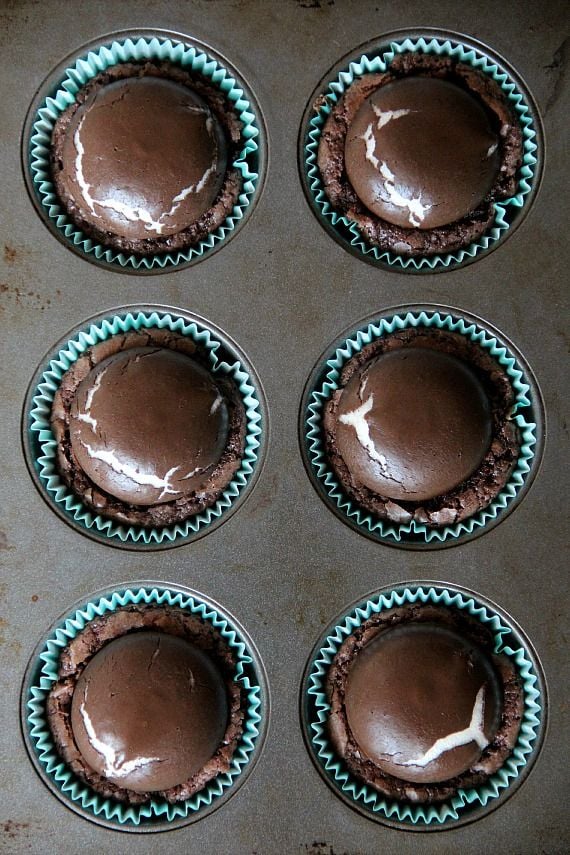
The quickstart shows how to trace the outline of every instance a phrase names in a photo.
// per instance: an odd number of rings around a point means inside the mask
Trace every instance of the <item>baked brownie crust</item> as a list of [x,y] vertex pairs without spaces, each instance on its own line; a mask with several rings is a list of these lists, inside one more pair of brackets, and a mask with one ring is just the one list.
[[152,329],[136,331],[114,336],[92,347],[78,358],[64,375],[54,398],[50,421],[57,444],[56,461],[58,470],[66,485],[94,512],[121,522],[141,526],[166,526],[181,522],[213,505],[230,482],[241,464],[245,445],[246,417],[243,402],[238,389],[230,378],[211,375],[224,398],[228,409],[228,432],[226,448],[203,489],[189,493],[172,501],[142,507],[125,503],[105,492],[92,482],[81,468],[73,452],[70,436],[70,412],[75,393],[81,382],[94,367],[110,355],[136,348],[154,346],[168,348],[187,355],[209,370],[211,366],[203,349],[190,338],[165,329]]
[[[77,635],[61,653],[58,680],[53,686],[47,700],[47,716],[57,750],[63,759],[77,776],[102,796],[131,804],[139,804],[160,796],[172,803],[184,801],[203,788],[216,776],[229,771],[232,758],[242,733],[244,716],[242,690],[235,680],[235,661],[231,650],[213,626],[195,616],[171,607],[131,606],[90,621],[83,631]],[[229,711],[227,727],[222,741],[214,755],[199,772],[183,783],[164,791],[140,793],[119,787],[93,770],[84,759],[75,743],[71,722],[71,712],[73,693],[79,677],[92,657],[108,642],[125,634],[144,630],[165,633],[185,639],[208,654],[220,670],[226,685]]]
[[[324,125],[319,144],[318,163],[325,191],[334,208],[355,222],[370,243],[395,253],[411,256],[450,252],[476,241],[491,225],[495,215],[494,202],[512,196],[516,189],[516,175],[522,159],[522,133],[500,88],[493,80],[470,67],[447,57],[437,57],[416,53],[396,55],[387,72],[380,74],[368,74],[355,81],[332,109]],[[345,143],[349,128],[364,101],[377,89],[409,75],[432,77],[448,81],[465,89],[482,103],[489,113],[500,141],[501,165],[494,185],[483,202],[469,216],[450,224],[426,230],[399,227],[371,213],[359,199],[349,181],[345,169]]]
[[[382,519],[387,519],[397,524],[413,521],[430,526],[452,525],[474,514],[490,504],[505,486],[515,466],[519,451],[519,438],[515,423],[510,418],[515,396],[506,373],[488,353],[465,336],[437,329],[416,327],[393,333],[366,346],[346,363],[340,377],[339,387],[326,404],[323,415],[324,440],[328,459],[345,492],[359,505]],[[339,403],[343,389],[355,372],[370,360],[403,347],[432,348],[464,360],[474,372],[488,395],[491,411],[492,430],[489,448],[480,465],[467,480],[448,493],[423,502],[398,502],[374,493],[352,475],[339,451],[336,440],[336,428]]]

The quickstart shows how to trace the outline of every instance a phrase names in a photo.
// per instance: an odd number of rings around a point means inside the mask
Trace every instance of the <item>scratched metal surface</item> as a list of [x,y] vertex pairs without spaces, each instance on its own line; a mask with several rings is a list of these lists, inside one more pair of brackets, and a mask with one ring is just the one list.
[[[566,227],[562,187],[567,113],[565,3],[496,2],[420,2],[211,0],[78,3],[2,0],[0,7],[2,74],[0,252],[0,299],[3,328],[0,511],[1,610],[0,743],[0,850],[12,853],[150,853],[372,855],[376,853],[561,853],[570,847],[566,804],[563,798],[568,675],[563,648],[568,587],[564,555],[564,478],[562,444],[567,437],[564,396]],[[252,635],[267,668],[272,698],[272,717],[264,754],[244,787],[218,811],[190,827],[142,838],[102,829],[68,811],[39,780],[27,758],[19,728],[18,699],[26,663],[39,636],[66,606],[100,587],[142,577],[174,581],[202,591],[232,611]],[[522,789],[495,813],[469,826],[450,832],[413,835],[376,825],[345,806],[320,779],[305,749],[298,720],[298,691],[305,661],[322,628],[347,604],[368,591],[398,580],[427,577],[450,581],[477,590],[509,611],[533,640],[546,671],[550,690],[550,732],[542,757]],[[492,322],[517,344],[534,368],[546,402],[548,437],[542,470],[522,505],[494,531],[460,547],[425,554],[381,547],[347,528],[323,505],[306,476],[298,447],[297,416],[303,385],[321,350],[350,322],[386,306],[410,302],[438,302],[461,307]],[[62,523],[40,498],[27,472],[20,444],[20,418],[26,387],[46,349],[80,321],[109,307],[144,301],[180,306],[211,319],[236,339],[257,368],[267,393],[271,424],[270,450],[256,489],[234,516],[213,534],[180,549],[148,554],[121,551],[92,542]],[[507,243],[483,260],[454,273],[410,277],[375,269],[348,254],[326,234],[306,204],[297,172],[296,148],[299,125],[309,95],[328,68],[354,46],[390,29],[420,25],[447,28],[471,34],[504,55],[526,80],[544,115],[548,157],[542,189],[530,215]],[[264,193],[249,223],[224,249],[190,269],[152,277],[128,276],[99,269],[71,253],[47,231],[28,200],[20,168],[19,137],[28,105],[42,79],[69,51],[106,32],[144,26],[165,28],[195,35],[228,57],[249,82],[261,103],[269,130],[269,173]]]

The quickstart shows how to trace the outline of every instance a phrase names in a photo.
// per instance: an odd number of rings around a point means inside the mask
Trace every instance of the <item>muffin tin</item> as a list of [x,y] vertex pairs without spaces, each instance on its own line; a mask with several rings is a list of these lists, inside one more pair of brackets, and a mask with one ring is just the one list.
[[[0,839],[8,852],[38,852],[77,851],[166,852],[195,849],[205,853],[331,855],[385,852],[438,852],[447,846],[469,854],[487,851],[564,851],[570,844],[564,799],[560,798],[566,770],[562,751],[565,699],[563,524],[559,521],[565,495],[559,463],[564,432],[562,387],[564,244],[559,237],[565,202],[560,192],[563,158],[561,49],[564,5],[555,1],[542,21],[530,7],[509,18],[489,3],[454,10],[436,1],[427,20],[424,5],[362,2],[205,3],[200,0],[149,8],[133,1],[70,6],[55,0],[44,17],[26,0],[0,13],[5,67],[5,120],[1,155],[5,170],[0,289],[5,339],[2,438],[4,469],[1,490],[3,697],[1,716],[2,800]],[[238,617],[250,635],[268,679],[271,702],[268,734],[256,765],[242,788],[210,817],[148,838],[102,828],[63,806],[33,771],[20,722],[20,699],[25,672],[37,642],[60,615],[102,588],[107,590],[143,577],[197,590]],[[437,830],[418,836],[373,821],[345,805],[322,780],[305,746],[298,712],[303,675],[311,652],[330,623],[367,592],[428,577],[448,586],[474,590],[513,617],[534,645],[548,679],[549,738],[524,786],[486,817],[451,831]],[[507,60],[543,110],[549,154],[541,189],[525,221],[495,251],[445,275],[408,276],[364,263],[336,242],[318,223],[304,197],[296,151],[306,105],[328,70],[363,43],[421,21],[467,32]],[[298,423],[304,386],[325,347],[341,332],[396,305],[453,305],[503,331],[532,366],[543,393],[548,432],[542,468],[526,498],[502,524],[474,540],[435,552],[389,549],[343,524],[322,502],[308,479],[299,447]],[[28,473],[20,439],[26,391],[47,350],[87,319],[140,303],[165,306],[205,318],[234,337],[247,360],[256,367],[266,397],[271,433],[266,457],[255,490],[219,529],[176,550],[140,551],[112,549],[65,524],[42,499]],[[198,266],[165,269],[162,276],[120,275],[112,268],[90,264],[49,233],[30,202],[18,156],[27,112],[46,74],[72,51],[106,38],[105,31],[155,27],[183,34],[211,48],[235,69],[260,107],[262,147],[270,165],[252,216]]]

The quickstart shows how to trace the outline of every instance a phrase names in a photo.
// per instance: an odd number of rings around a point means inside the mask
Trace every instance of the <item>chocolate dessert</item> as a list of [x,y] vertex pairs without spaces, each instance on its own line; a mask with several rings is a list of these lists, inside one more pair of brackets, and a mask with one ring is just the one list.
[[240,148],[241,123],[224,95],[204,78],[168,62],[121,63],[97,75],[78,92],[76,100],[57,120],[52,137],[51,169],[58,196],[73,221],[88,235],[104,245],[141,255],[184,248],[198,242],[220,226],[233,209],[241,188],[240,173],[231,165]]
[[327,683],[331,709],[329,728],[333,743],[352,773],[389,797],[414,802],[429,803],[449,799],[459,788],[477,786],[501,767],[515,746],[523,710],[522,685],[512,662],[505,656],[495,655],[493,634],[478,621],[459,609],[428,605],[412,605],[384,611],[364,622],[342,645],[330,669]]
[[333,107],[323,129],[319,145],[318,163],[326,193],[334,208],[355,222],[368,240],[383,249],[409,256],[449,252],[471,243],[483,234],[494,220],[494,201],[512,196],[516,187],[516,174],[522,160],[522,135],[501,88],[493,79],[450,58],[412,53],[396,56],[385,73],[366,75],[356,80]]
[[229,377],[212,375],[205,352],[190,338],[165,330],[151,329],[114,336],[81,355],[63,377],[53,400],[51,427],[58,442],[57,465],[63,480],[88,506],[101,515],[143,526],[167,525],[181,521],[213,504],[232,479],[240,464],[244,449],[245,411],[238,389]]
[[73,694],[71,713],[72,732],[80,753],[93,770],[119,786],[139,792],[166,790],[192,778],[214,754],[223,737],[227,720],[227,701],[223,679],[207,655],[182,639],[154,632],[144,632],[123,636],[110,642],[91,659],[79,678]]
[[234,681],[235,663],[230,649],[210,624],[189,613],[168,607],[132,606],[91,621],[61,654],[59,676],[51,691],[47,703],[48,720],[59,753],[77,775],[101,795],[137,805],[158,796],[174,803],[187,799],[220,773],[227,772],[242,731],[243,714],[240,686]]
[[323,418],[327,456],[346,493],[360,505],[377,516],[398,523],[416,522],[433,526],[457,523],[488,505],[504,487],[516,462],[520,443],[515,424],[510,419],[514,396],[508,377],[490,354],[465,336],[433,328],[412,327],[381,338],[368,345],[345,364],[338,387],[326,405]]

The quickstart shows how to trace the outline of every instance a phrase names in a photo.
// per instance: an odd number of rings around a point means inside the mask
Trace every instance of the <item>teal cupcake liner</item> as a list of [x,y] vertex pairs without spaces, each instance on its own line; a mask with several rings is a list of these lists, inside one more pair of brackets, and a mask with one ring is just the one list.
[[[66,616],[50,634],[37,657],[29,686],[25,686],[22,706],[28,746],[39,772],[62,801],[88,819],[124,830],[163,830],[170,822],[178,825],[193,821],[216,807],[216,803],[238,784],[260,749],[265,729],[265,689],[262,676],[256,672],[255,656],[239,626],[235,626],[229,616],[195,592],[187,592],[153,584],[147,587],[129,588],[113,591],[84,605]],[[90,621],[123,607],[137,604],[170,606],[184,610],[211,624],[219,633],[233,653],[236,663],[234,680],[243,690],[245,699],[243,733],[231,762],[231,770],[217,776],[203,789],[184,802],[172,804],[158,797],[143,805],[131,805],[102,797],[76,776],[58,754],[46,716],[46,702],[52,686],[58,680],[59,656],[69,643]]]
[[[303,147],[305,179],[310,198],[319,215],[341,241],[359,255],[397,270],[408,272],[431,272],[455,267],[468,263],[489,250],[500,240],[504,238],[511,225],[515,213],[529,203],[530,197],[538,187],[539,179],[537,112],[531,105],[530,97],[499,58],[492,58],[472,40],[465,37],[439,37],[427,31],[420,37],[402,37],[402,33],[391,34],[395,37],[383,43],[381,38],[372,43],[368,51],[341,70],[336,77],[323,85],[321,98],[313,99],[314,106],[309,113]],[[380,248],[369,243],[352,220],[334,210],[325,192],[318,166],[318,148],[323,127],[332,109],[355,79],[371,73],[381,73],[387,70],[396,55],[417,52],[451,57],[476,69],[493,78],[506,96],[519,122],[523,137],[523,155],[517,190],[514,196],[494,204],[495,217],[492,225],[480,239],[466,247],[449,253],[426,256],[406,257]]]
[[[121,314],[95,320],[64,344],[42,373],[31,395],[30,408],[24,428],[24,445],[31,438],[31,451],[33,471],[41,491],[51,504],[64,518],[97,538],[116,545],[147,546],[168,546],[196,537],[212,524],[227,516],[234,505],[251,486],[259,471],[263,424],[260,388],[252,378],[250,369],[240,360],[239,355],[224,347],[216,332],[200,319],[180,316],[175,313],[156,310],[142,311],[134,307]],[[50,415],[55,394],[65,373],[81,354],[98,343],[118,334],[149,328],[167,329],[192,338],[207,354],[212,374],[231,377],[241,393],[246,417],[246,432],[244,452],[240,467],[215,504],[184,521],[170,526],[148,528],[120,523],[99,515],[82,503],[81,499],[71,491],[60,477],[56,464],[57,443],[50,425]]]
[[[29,139],[25,139],[24,163],[30,174],[32,193],[41,213],[70,247],[92,260],[113,265],[118,269],[143,272],[174,267],[201,258],[227,238],[244,218],[253,202],[260,176],[260,115],[243,85],[223,63],[195,45],[161,35],[144,37],[126,37],[122,34],[123,38],[93,45],[84,55],[72,60],[73,64],[65,69],[56,83],[56,90],[44,99],[33,115]],[[243,147],[231,165],[241,173],[243,183],[241,192],[231,214],[219,228],[197,244],[185,249],[145,256],[130,254],[102,245],[85,234],[70,218],[61,204],[52,181],[49,160],[53,127],[57,119],[69,105],[74,103],[77,92],[94,76],[112,66],[122,63],[154,59],[172,62],[190,72],[198,73],[221,90],[233,106],[243,125],[242,135]]]
[[[536,759],[544,735],[546,719],[546,688],[540,666],[522,642],[520,634],[491,603],[479,601],[478,596],[462,589],[448,588],[438,583],[425,582],[417,585],[403,583],[371,596],[343,617],[331,628],[319,649],[311,659],[304,685],[307,736],[313,757],[323,775],[337,793],[360,808],[363,812],[376,820],[411,830],[438,830],[448,825],[467,821],[493,808],[492,801],[505,796],[508,788],[528,773],[530,764]],[[327,672],[343,642],[365,621],[384,610],[415,603],[443,605],[463,610],[489,628],[494,635],[494,653],[508,656],[515,666],[523,685],[524,708],[519,735],[512,753],[501,768],[483,784],[474,788],[459,789],[455,796],[444,802],[432,805],[411,804],[391,800],[354,776],[337,754],[329,739],[327,723],[330,713],[326,690]]]
[[[415,542],[437,546],[447,541],[473,535],[502,516],[528,481],[537,442],[537,424],[528,417],[533,414],[531,388],[515,358],[503,342],[469,318],[453,315],[441,307],[442,311],[409,311],[380,318],[364,325],[343,341],[326,361],[321,377],[310,391],[303,414],[304,450],[308,460],[310,474],[316,479],[328,502],[341,516],[367,534],[383,542],[405,546]],[[516,423],[520,437],[520,450],[515,468],[508,482],[492,503],[476,514],[454,525],[432,527],[413,521],[399,525],[376,517],[358,505],[347,496],[328,462],[323,436],[323,411],[328,401],[338,387],[344,364],[365,346],[382,337],[403,329],[423,326],[462,334],[489,352],[509,377],[515,398],[510,417]]]

